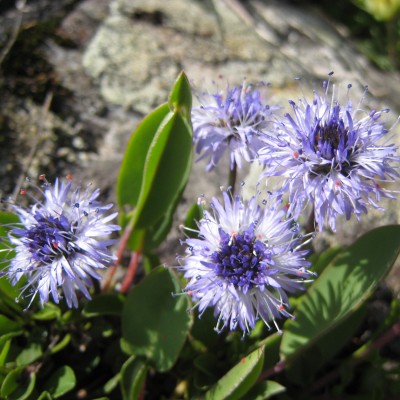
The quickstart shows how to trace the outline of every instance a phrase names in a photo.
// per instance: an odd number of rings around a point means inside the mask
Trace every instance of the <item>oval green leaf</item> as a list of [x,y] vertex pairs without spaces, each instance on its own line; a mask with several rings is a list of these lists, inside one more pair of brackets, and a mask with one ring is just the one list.
[[171,294],[181,290],[175,276],[165,268],[156,268],[143,281],[134,288],[128,296],[122,314],[122,330],[124,342],[124,351],[128,351],[132,355],[141,355],[147,357],[159,371],[166,371],[172,367],[177,359],[184,343],[191,324],[191,317],[187,310],[189,303],[188,297],[184,295],[175,297]]
[[2,384],[0,392],[2,399],[25,400],[29,398],[33,391],[35,386],[36,380],[36,375],[33,373],[27,373],[24,368],[20,367],[11,371],[5,378]]
[[22,332],[22,328],[20,324],[8,318],[3,315],[0,315],[0,338],[4,335],[11,334],[19,334]]
[[192,98],[190,85],[186,74],[182,71],[178,77],[170,94],[168,101],[171,110],[180,112],[182,116],[188,120],[190,120],[191,116]]
[[306,295],[302,296],[295,314],[296,319],[288,321],[285,326],[282,339],[281,352],[283,356],[290,357],[310,346],[340,323],[352,313],[359,308],[372,292],[379,282],[388,272],[395,261],[400,251],[400,225],[393,225],[377,228],[368,232],[357,240],[354,244],[343,250],[339,254],[324,270],[320,277],[318,277]]
[[264,347],[260,347],[244,358],[225,375],[220,379],[214,387],[207,392],[204,398],[206,400],[226,400],[224,399],[234,400],[238,399],[245,395],[252,387],[256,382],[262,368],[264,360]]
[[52,303],[45,303],[42,308],[40,308],[37,312],[33,314],[33,318],[36,320],[43,321],[47,321],[55,319],[58,319],[61,315],[61,310],[59,307]]
[[191,168],[192,158],[192,131],[187,121],[182,118],[181,114],[175,112],[170,118],[166,118],[165,122],[159,130],[151,144],[146,160],[143,179],[143,183],[141,188],[134,219],[134,229],[141,229],[148,228],[158,221],[163,215],[167,214],[169,210],[176,202],[187,182]]
[[122,211],[125,205],[136,206],[142,184],[144,167],[149,148],[157,132],[163,121],[170,111],[167,102],[157,108],[145,117],[133,133],[127,146],[117,180],[116,192],[117,202]]
[[55,399],[60,397],[72,390],[76,384],[76,378],[74,372],[71,367],[67,366],[63,366],[54,372],[46,382],[43,388],[52,395],[51,396]]
[[21,350],[21,351],[17,356],[15,360],[18,366],[22,366],[27,365],[35,361],[40,358],[43,354],[43,352],[40,344],[35,342],[32,342]]
[[271,381],[265,381],[256,384],[251,390],[247,393],[246,398],[253,400],[266,400],[278,394],[285,392],[286,388],[277,382]]

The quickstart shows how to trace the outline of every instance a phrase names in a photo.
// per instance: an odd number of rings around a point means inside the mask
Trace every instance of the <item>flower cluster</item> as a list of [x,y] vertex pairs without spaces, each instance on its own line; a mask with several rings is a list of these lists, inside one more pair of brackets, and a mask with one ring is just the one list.
[[200,159],[209,158],[207,166],[208,171],[214,168],[226,150],[230,152],[230,169],[242,166],[242,159],[251,163],[257,155],[258,150],[262,147],[262,142],[259,137],[260,133],[270,124],[272,116],[277,107],[263,104],[260,90],[255,86],[250,85],[244,82],[242,86],[227,87],[226,92],[213,94],[203,93],[199,96],[200,106],[192,109],[192,121],[196,151],[201,154]]
[[367,213],[368,205],[377,208],[381,197],[393,197],[381,184],[391,182],[400,176],[395,169],[400,160],[395,154],[398,147],[393,144],[382,144],[388,132],[380,118],[387,110],[366,112],[361,109],[361,102],[356,108],[348,98],[346,104],[341,105],[333,87],[331,95],[329,82],[325,82],[322,96],[315,92],[312,102],[302,101],[298,104],[290,100],[292,112],[285,115],[286,120],[276,122],[276,131],[264,135],[265,146],[259,151],[260,161],[266,165],[264,177],[282,176],[284,180],[280,194],[289,194],[290,211],[297,217],[305,204],[312,203],[314,207],[315,221],[321,231],[326,221],[335,232],[337,215],[345,215],[348,220],[353,213],[358,219],[362,213]]
[[15,205],[14,209],[21,221],[10,231],[8,240],[15,253],[15,257],[11,260],[8,268],[5,273],[14,285],[24,277],[27,282],[25,287],[32,295],[32,299],[39,294],[41,304],[48,302],[50,294],[57,304],[62,297],[59,290],[63,291],[68,307],[78,307],[78,302],[76,293],[78,289],[87,299],[91,298],[88,288],[93,285],[92,279],[101,280],[98,270],[111,265],[116,260],[108,248],[114,241],[104,238],[120,228],[116,225],[109,224],[118,214],[105,215],[113,204],[103,205],[96,200],[100,193],[98,189],[92,191],[89,185],[84,191],[79,187],[74,187],[71,181],[62,181],[56,180],[53,187],[41,176],[44,183],[43,201],[37,201],[28,209]]
[[205,210],[203,218],[199,221],[198,238],[187,238],[185,242],[187,249],[187,255],[184,259],[181,267],[188,282],[185,290],[194,298],[201,314],[208,307],[215,307],[215,314],[218,318],[216,330],[220,331],[226,327],[232,330],[239,328],[245,333],[254,328],[257,320],[262,319],[268,327],[271,320],[278,327],[275,320],[282,316],[290,317],[287,293],[292,293],[302,288],[302,282],[312,274],[307,270],[310,264],[305,259],[307,251],[302,248],[301,237],[298,232],[298,225],[291,219],[286,217],[285,211],[279,207],[279,203],[274,201],[266,206],[259,205],[256,197],[252,197],[248,202],[244,202],[239,195],[232,197],[228,192],[223,192],[224,204],[213,198],[211,204],[213,212]]
[[[272,195],[273,203],[262,208],[254,196],[247,204],[239,197],[224,193],[224,206],[214,198],[211,203],[213,213],[205,212],[198,225],[198,239],[188,238],[185,242],[187,249],[182,269],[188,282],[185,290],[193,297],[201,314],[208,307],[214,307],[218,320],[216,328],[219,331],[228,326],[232,331],[238,326],[244,333],[253,329],[257,319],[262,319],[267,325],[281,316],[289,317],[287,295],[302,287],[301,283],[310,276],[304,250],[295,222],[307,204],[312,204],[314,226],[306,227],[310,233],[317,227],[321,232],[326,222],[335,232],[337,216],[344,215],[348,220],[353,213],[357,219],[371,207],[378,208],[381,197],[393,197],[393,192],[383,186],[399,177],[398,169],[400,157],[396,155],[399,146],[388,143],[388,130],[382,121],[382,116],[388,109],[367,111],[361,108],[366,93],[355,108],[348,95],[352,85],[348,85],[346,102],[341,105],[336,86],[327,81],[323,85],[323,94],[315,92],[311,103],[304,98],[297,103],[290,101],[292,111],[281,118],[267,107],[261,105],[258,92],[245,86],[228,90],[226,97],[215,94],[209,104],[193,110],[193,122],[197,151],[210,158],[207,171],[215,166],[225,149],[230,150],[230,169],[241,165],[241,158],[252,162],[256,157],[265,168],[259,180],[275,176],[282,176],[282,186]],[[287,195],[289,202],[285,212],[277,206]]]

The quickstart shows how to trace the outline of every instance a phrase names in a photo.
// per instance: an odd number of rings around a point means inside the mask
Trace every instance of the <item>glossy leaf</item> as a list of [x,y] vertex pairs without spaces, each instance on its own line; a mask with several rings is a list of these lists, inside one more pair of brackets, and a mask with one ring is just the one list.
[[18,366],[22,366],[27,365],[35,361],[42,356],[43,352],[40,344],[38,343],[32,342],[21,350],[21,351],[16,358],[16,362]]
[[244,358],[225,375],[220,379],[214,387],[207,392],[204,398],[206,400],[225,400],[223,399],[235,400],[240,398],[245,395],[256,382],[262,368],[264,360],[264,347],[257,349]]
[[49,392],[54,399],[59,398],[70,391],[75,387],[76,383],[76,378],[74,372],[71,367],[67,366],[62,366],[54,372],[46,382],[45,381],[44,389]]
[[176,197],[179,195],[186,184],[189,175],[192,159],[192,135],[191,130],[188,124],[177,111],[170,118],[166,118],[165,122],[155,136],[146,159],[143,181],[137,206],[135,212],[134,225],[135,229],[141,229],[149,227],[155,223],[165,214],[176,201]]
[[120,372],[119,372],[115,375],[105,383],[104,388],[104,392],[107,394],[111,393],[118,385],[120,382]]
[[325,334],[315,341],[313,345],[308,347],[305,351],[300,353],[294,360],[286,372],[287,379],[292,383],[302,386],[310,384],[315,380],[315,376],[322,368],[329,361],[344,347],[351,342],[355,333],[363,321],[365,316],[365,307],[362,306]]
[[190,120],[191,116],[192,98],[190,84],[184,72],[181,72],[177,79],[171,92],[168,101],[170,107],[173,111],[178,110],[185,119]]
[[172,294],[180,291],[179,285],[174,275],[164,268],[158,268],[153,271],[139,284],[134,288],[128,296],[124,308],[122,318],[122,330],[124,342],[124,350],[133,355],[141,355],[147,357],[159,371],[165,371],[171,368],[176,361],[186,338],[191,322],[191,318],[187,311],[189,303],[187,296],[181,296],[173,297]]
[[311,266],[312,271],[320,275],[327,265],[342,251],[341,247],[335,246],[337,247],[331,247],[326,250],[320,254],[316,254],[311,257],[310,261],[312,264],[312,268]]
[[19,222],[19,219],[17,215],[12,213],[0,211],[0,235],[3,236],[9,229],[10,225],[12,225]]
[[170,113],[167,102],[157,108],[145,117],[133,133],[127,147],[119,173],[117,181],[116,194],[118,206],[123,210],[125,205],[136,206],[142,184],[144,167],[148,151],[153,139],[166,116]]
[[58,342],[50,349],[50,353],[53,354],[54,354],[62,350],[70,343],[71,339],[71,335],[68,333]]
[[7,375],[2,384],[0,392],[2,400],[3,399],[24,400],[29,398],[33,391],[35,386],[36,380],[36,376],[34,373],[26,374],[24,368],[20,367],[13,370]]
[[286,357],[291,356],[316,342],[321,337],[331,330],[362,305],[382,278],[386,275],[395,261],[400,251],[400,226],[395,225],[381,227],[370,231],[361,237],[352,245],[342,251],[324,270],[320,277],[318,277],[306,295],[302,297],[295,314],[296,319],[286,323],[282,340],[281,352]]
[[55,319],[58,319],[61,315],[61,310],[59,307],[52,303],[45,303],[42,308],[37,311],[33,316],[34,319],[42,321],[47,321]]
[[149,228],[146,231],[143,244],[143,250],[146,254],[157,248],[163,241],[166,237],[170,230],[173,222],[174,213],[179,202],[181,198],[183,190],[176,197],[174,202],[170,206],[166,213],[161,217],[159,221]]
[[286,388],[277,382],[271,381],[264,381],[259,383],[258,383],[246,394],[246,398],[253,400],[266,400],[278,394],[285,392]]
[[[0,279],[0,311],[6,312],[11,309],[17,312],[22,312],[23,308],[22,304],[17,304],[15,301],[19,294],[19,291],[17,287],[12,286],[10,282],[5,276]],[[19,222],[19,218],[14,214],[6,212],[0,212],[0,238],[6,237],[8,232],[12,227],[15,224]],[[6,260],[11,258],[13,256],[13,252],[1,252],[2,269],[5,269],[6,265]],[[8,248],[4,241],[0,239],[0,250]]]
[[4,335],[11,334],[18,334],[22,332],[22,328],[20,324],[10,319],[3,315],[0,315],[0,338]]
[[49,392],[45,391],[41,393],[37,400],[53,400],[53,398],[50,394]]
[[87,317],[94,317],[104,315],[109,315],[120,316],[122,312],[123,304],[124,300],[123,300],[122,296],[115,294],[101,294],[96,296],[90,301],[86,305],[83,310],[83,314]]
[[121,369],[121,389],[123,400],[135,400],[139,399],[139,398],[146,375],[147,371],[147,367],[144,361],[133,356],[125,362]]
[[5,341],[1,349],[0,354],[0,367],[2,367],[5,365],[7,358],[11,345],[11,341],[10,339]]

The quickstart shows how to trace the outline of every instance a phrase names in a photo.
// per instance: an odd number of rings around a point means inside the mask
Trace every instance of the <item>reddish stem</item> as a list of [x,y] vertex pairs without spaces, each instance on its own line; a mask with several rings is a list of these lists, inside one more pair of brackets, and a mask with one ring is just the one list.
[[120,265],[122,260],[123,254],[127,246],[127,244],[132,232],[132,228],[130,223],[124,231],[119,244],[116,254],[117,258],[113,266],[112,266],[108,269],[107,276],[104,282],[103,288],[103,292],[109,290],[113,278],[117,269],[118,265]]
[[125,274],[120,290],[121,293],[126,293],[129,289],[130,288],[136,273],[137,268],[139,260],[141,253],[139,252],[131,252],[131,257],[126,274]]

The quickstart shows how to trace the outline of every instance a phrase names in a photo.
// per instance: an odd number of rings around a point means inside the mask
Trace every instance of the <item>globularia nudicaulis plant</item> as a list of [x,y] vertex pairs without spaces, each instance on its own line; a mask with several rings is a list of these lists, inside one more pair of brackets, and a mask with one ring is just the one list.
[[[394,198],[399,166],[398,146],[393,143],[395,128],[389,128],[383,117],[389,110],[367,109],[367,89],[353,105],[350,87],[334,84],[331,75],[311,97],[289,102],[289,110],[268,100],[267,85],[244,83],[211,93],[191,88],[184,73],[180,73],[166,102],[147,115],[134,131],[126,149],[116,184],[116,206],[102,202],[99,190],[70,176],[30,179],[20,193],[26,200],[5,201],[0,217],[1,254],[0,305],[0,397],[6,399],[250,399],[287,398],[305,399],[368,393],[368,377],[379,371],[379,382],[373,389],[392,397],[400,396],[398,359],[385,367],[385,350],[399,338],[400,300],[392,299],[391,310],[381,315],[380,323],[373,331],[366,318],[371,296],[394,263],[400,250],[400,226],[383,226],[368,231],[347,246],[315,251],[313,242],[324,230],[339,231],[353,215],[358,221],[372,208],[383,210],[381,198]],[[181,202],[191,172],[194,152],[207,161],[205,169],[209,174],[227,164],[227,175],[220,192],[210,187],[211,200],[206,194]],[[175,263],[166,266],[159,257],[159,247],[177,226],[181,226],[181,247]],[[254,162],[262,167],[256,187],[235,184],[245,165]],[[175,214],[176,206],[186,204],[188,214],[183,222]],[[192,92],[196,94],[196,105],[192,108]],[[374,364],[366,363],[374,354]]]

